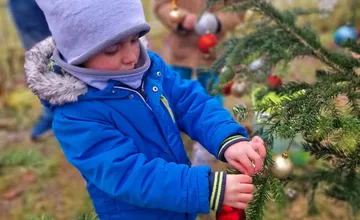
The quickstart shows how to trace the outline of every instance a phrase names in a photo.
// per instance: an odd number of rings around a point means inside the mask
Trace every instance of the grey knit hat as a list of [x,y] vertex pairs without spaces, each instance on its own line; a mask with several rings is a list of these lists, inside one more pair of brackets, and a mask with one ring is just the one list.
[[129,36],[135,34],[140,34],[140,37],[144,35],[150,31],[150,25],[146,23],[142,4],[140,0],[35,0],[44,13],[57,48],[60,52],[66,62],[73,65],[81,64],[93,55]]

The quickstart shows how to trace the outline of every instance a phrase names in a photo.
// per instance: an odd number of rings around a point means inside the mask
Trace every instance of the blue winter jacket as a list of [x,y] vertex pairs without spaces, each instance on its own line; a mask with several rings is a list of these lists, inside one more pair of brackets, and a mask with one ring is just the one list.
[[160,57],[149,51],[149,55],[152,63],[144,78],[142,94],[138,91],[110,82],[104,90],[98,90],[88,86],[70,75],[54,73],[46,67],[52,46],[41,44],[27,54],[25,67],[29,86],[39,97],[54,108],[55,115],[53,125],[53,131],[68,161],[79,170],[87,182],[87,188],[97,213],[102,220],[135,220],[139,219],[154,220],[163,219],[176,220],[195,219],[198,213],[209,213],[209,180],[210,166],[191,167],[180,134],[181,130],[202,144],[213,155],[218,156],[220,145],[228,137],[236,134],[247,135],[245,129],[232,119],[230,113],[219,105],[217,100],[207,95],[199,83],[195,81],[181,80],[176,73],[169,69]]

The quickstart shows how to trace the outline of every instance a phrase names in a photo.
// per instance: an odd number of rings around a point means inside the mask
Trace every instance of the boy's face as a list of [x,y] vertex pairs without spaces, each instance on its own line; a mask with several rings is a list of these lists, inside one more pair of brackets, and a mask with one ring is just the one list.
[[139,43],[139,39],[138,35],[134,36],[130,36],[118,43],[114,45],[107,48],[101,52],[91,57],[84,63],[84,67],[86,68],[104,70],[114,71],[125,70],[129,70],[134,69],[138,61],[140,53]]

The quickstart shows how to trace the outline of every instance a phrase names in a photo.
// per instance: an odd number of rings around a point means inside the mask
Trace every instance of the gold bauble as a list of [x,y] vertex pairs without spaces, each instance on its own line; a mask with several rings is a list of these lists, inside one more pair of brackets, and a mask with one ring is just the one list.
[[238,98],[241,98],[246,92],[247,87],[245,82],[243,81],[237,81],[232,85],[231,89],[231,93],[234,97]]
[[286,152],[280,155],[275,155],[272,157],[273,161],[274,161],[272,166],[271,169],[273,176],[280,179],[285,179],[289,177],[293,170],[294,165],[290,158],[288,157],[288,153]]
[[178,23],[178,24],[182,22],[184,18],[184,16],[182,12],[181,12],[176,8],[175,8],[171,10],[170,13],[170,18],[171,22]]

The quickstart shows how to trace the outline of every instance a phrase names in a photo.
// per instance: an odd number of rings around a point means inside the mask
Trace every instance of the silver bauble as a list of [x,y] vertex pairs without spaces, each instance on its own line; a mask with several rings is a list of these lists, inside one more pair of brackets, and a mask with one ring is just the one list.
[[211,13],[207,12],[204,12],[195,25],[195,31],[199,36],[209,33],[216,33],[218,29],[219,24],[217,19],[215,15]]

